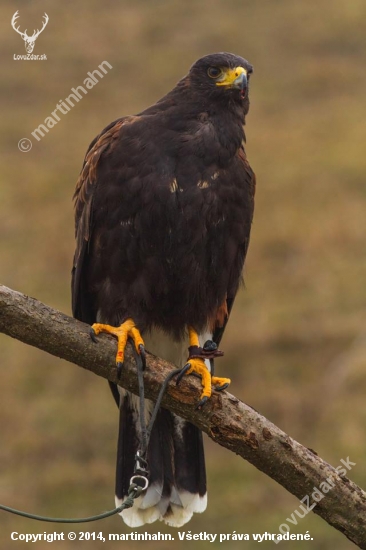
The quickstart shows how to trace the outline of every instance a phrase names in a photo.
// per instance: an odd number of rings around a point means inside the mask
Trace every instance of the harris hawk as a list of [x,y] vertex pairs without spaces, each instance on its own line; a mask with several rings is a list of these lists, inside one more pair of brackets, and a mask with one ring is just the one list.
[[[92,325],[94,339],[101,331],[113,334],[118,340],[116,363],[119,371],[123,368],[124,349],[128,338],[132,339],[139,358],[143,357],[145,348],[179,367],[187,364],[187,346],[190,350],[188,372],[201,376],[203,389],[199,405],[203,405],[213,391],[226,388],[230,379],[217,377],[209,370],[213,364],[201,352],[208,340],[213,350],[221,339],[240,283],[249,241],[254,205],[255,177],[246,157],[244,126],[249,107],[249,80],[253,69],[246,59],[229,53],[206,55],[193,64],[189,72],[172,90],[154,105],[136,115],[122,117],[108,125],[90,144],[76,187],[75,196],[76,247],[72,277],[73,317]],[[132,528],[160,519],[173,526],[182,526],[197,512],[204,511],[207,503],[206,480],[202,435],[198,428],[167,410],[160,409],[152,431],[147,454],[150,471],[149,486],[135,502],[133,507],[122,512],[123,519]],[[141,441],[137,398],[119,386],[110,385],[120,411],[116,482],[116,506],[120,505],[127,494],[134,466],[135,455]],[[145,412],[150,415],[153,404],[146,400]]]

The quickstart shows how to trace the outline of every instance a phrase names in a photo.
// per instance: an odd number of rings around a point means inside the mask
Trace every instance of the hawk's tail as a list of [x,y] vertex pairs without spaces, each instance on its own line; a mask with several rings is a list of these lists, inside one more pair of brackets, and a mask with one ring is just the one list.
[[[202,434],[195,426],[164,409],[160,409],[151,433],[147,457],[150,474],[148,489],[134,501],[134,506],[123,511],[121,515],[127,525],[134,528],[159,519],[172,526],[179,527],[190,520],[194,512],[204,512],[207,503],[205,467]],[[117,460],[116,487],[116,506],[119,506],[127,495],[135,463],[135,456],[140,444],[139,407],[138,398],[123,389],[120,398],[120,421]],[[147,422],[152,410],[152,402],[145,400]]]

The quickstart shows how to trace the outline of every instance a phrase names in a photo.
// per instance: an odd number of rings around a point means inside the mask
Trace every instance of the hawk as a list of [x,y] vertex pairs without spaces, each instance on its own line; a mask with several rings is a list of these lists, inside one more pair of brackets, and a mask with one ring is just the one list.
[[[197,373],[202,380],[201,408],[214,391],[225,389],[231,380],[215,376],[210,370],[212,362],[201,352],[205,349],[215,349],[222,337],[240,283],[249,241],[254,205],[255,177],[246,157],[244,126],[249,107],[249,80],[254,68],[243,58],[227,52],[203,56],[167,95],[137,115],[122,117],[108,125],[90,144],[76,187],[75,196],[76,247],[72,277],[73,314],[78,319],[92,325],[94,337],[102,332],[113,334],[118,340],[116,362],[119,373],[123,367],[124,351],[128,337],[132,339],[138,357],[143,358],[146,349],[180,367],[187,363],[187,346],[190,350],[188,373]],[[182,526],[197,512],[204,511],[207,503],[206,480],[202,434],[196,427],[167,410],[160,409],[151,434],[147,457],[150,469],[149,487],[135,501],[135,505],[120,514],[131,528],[160,519],[173,526]],[[110,384],[120,412],[116,483],[116,506],[126,497],[141,436],[138,420],[138,399],[121,387]],[[146,413],[151,413],[152,403],[146,401]]]

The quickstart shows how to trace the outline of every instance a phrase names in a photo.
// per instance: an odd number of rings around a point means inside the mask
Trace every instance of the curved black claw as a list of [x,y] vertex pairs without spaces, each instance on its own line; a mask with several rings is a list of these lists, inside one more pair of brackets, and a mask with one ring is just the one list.
[[143,344],[140,344],[139,346],[139,350],[142,363],[142,367],[144,371],[146,368],[146,353],[145,348]]
[[189,369],[191,367],[190,363],[187,363],[181,370],[177,377],[176,381],[176,385],[179,385],[183,377]]
[[124,364],[123,362],[117,362],[116,364],[117,372],[117,376],[118,380],[120,380],[122,372],[122,371]]
[[228,388],[229,387],[229,383],[224,383],[223,385],[215,387],[214,389],[217,391],[222,391]]
[[89,331],[90,338],[91,338],[94,343],[98,343],[98,341],[96,337],[96,334],[93,328],[91,327]]
[[210,399],[206,396],[204,396],[197,404],[195,408],[196,410],[200,410],[205,404]]

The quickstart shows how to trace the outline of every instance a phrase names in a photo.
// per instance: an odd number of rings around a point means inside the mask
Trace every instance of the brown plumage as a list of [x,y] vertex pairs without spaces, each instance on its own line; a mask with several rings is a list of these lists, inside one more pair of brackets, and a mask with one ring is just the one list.
[[[132,317],[143,336],[160,332],[173,342],[186,343],[186,326],[191,326],[199,333],[213,333],[213,339],[219,343],[240,283],[243,266],[248,246],[254,206],[255,178],[246,157],[244,146],[245,136],[243,127],[249,107],[248,86],[241,77],[244,72],[248,81],[253,68],[244,58],[225,53],[207,56],[197,61],[175,88],[154,105],[137,115],[120,118],[105,128],[90,145],[75,191],[76,244],[72,287],[74,316],[91,324],[95,321],[117,325]],[[160,517],[171,518],[174,500],[172,487],[202,494],[205,490],[204,469],[202,464],[187,488],[181,479],[177,486],[177,468],[187,469],[187,464],[174,464],[174,416],[164,414],[161,423],[163,436],[169,428],[172,439],[172,453],[165,460],[170,463],[170,482],[163,482],[169,508],[160,512]],[[194,453],[191,449],[184,459],[202,463],[202,446],[199,431],[190,427],[188,444],[194,440]],[[125,408],[123,424],[131,409],[124,393],[120,407]],[[239,77],[228,86],[224,79],[238,67],[242,69],[231,78]],[[126,481],[131,472],[127,472],[124,481],[120,479],[119,497],[124,497]],[[160,461],[156,443],[154,456],[149,459]],[[182,443],[183,423],[179,428]],[[164,475],[160,470],[156,477]]]

